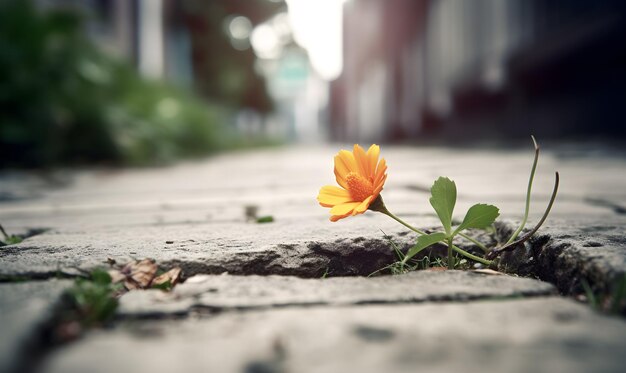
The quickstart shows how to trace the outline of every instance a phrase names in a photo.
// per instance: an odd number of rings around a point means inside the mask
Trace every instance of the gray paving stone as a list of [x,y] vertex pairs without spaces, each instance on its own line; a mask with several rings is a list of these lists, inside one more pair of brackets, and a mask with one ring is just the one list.
[[408,247],[416,238],[389,218],[379,214],[375,218],[371,212],[370,216],[334,224],[324,220],[302,222],[298,220],[267,224],[222,224],[129,228],[122,230],[116,229],[69,233],[49,233],[33,237],[17,245],[4,247],[0,251],[0,275],[7,276],[23,275],[39,277],[61,272],[70,274],[103,266],[108,257],[123,263],[133,258],[154,258],[164,267],[180,265],[188,276],[199,273],[212,274],[227,272],[235,274],[276,274],[320,277],[328,270],[330,275],[370,274],[397,259],[383,231],[393,236],[395,242],[402,247]]
[[531,279],[505,275],[490,275],[466,271],[417,271],[402,275],[367,278],[363,277],[340,277],[320,279],[305,279],[286,276],[242,276],[220,275],[214,276],[204,275],[192,277],[185,283],[178,286],[170,293],[154,290],[127,293],[120,300],[119,316],[136,317],[187,313],[196,308],[207,308],[213,310],[244,309],[283,307],[297,305],[332,305],[406,303],[434,301],[465,301],[490,298],[533,296],[543,296],[554,294],[556,290],[551,284]]
[[502,256],[500,268],[522,274],[530,275],[555,284],[561,293],[570,295],[585,294],[580,282],[586,280],[597,295],[601,297],[610,295],[619,281],[623,281],[626,277],[626,235],[624,231],[626,219],[616,218],[595,221],[582,216],[565,220],[561,219],[551,219],[549,226],[543,229],[524,247]]
[[68,280],[49,280],[41,281],[14,283],[0,283],[0,321],[2,337],[0,339],[0,372],[13,372],[24,366],[31,357],[32,349],[38,349],[40,341],[40,328],[53,317],[54,308],[59,301],[61,293],[70,286],[72,282]]
[[561,298],[548,297],[535,299],[408,305],[383,305],[332,307],[298,307],[279,309],[221,313],[211,317],[194,317],[183,320],[135,321],[120,325],[113,330],[91,332],[83,341],[55,351],[45,365],[43,371],[51,373],[94,372],[152,372],[175,371],[196,372],[407,372],[423,371],[438,372],[623,372],[626,356],[622,353],[626,347],[626,324],[621,320],[604,317],[593,313],[589,308]]
[[[594,225],[575,225],[570,223],[559,225],[555,224],[545,231],[551,238],[544,246],[538,245],[541,249],[538,258],[537,274],[545,280],[553,283],[565,294],[578,294],[583,293],[580,281],[585,280],[590,284],[594,292],[600,296],[606,296],[612,293],[619,282],[626,280],[626,235],[624,230],[625,224],[611,225],[606,222],[598,223]],[[626,311],[626,303],[621,309]]]

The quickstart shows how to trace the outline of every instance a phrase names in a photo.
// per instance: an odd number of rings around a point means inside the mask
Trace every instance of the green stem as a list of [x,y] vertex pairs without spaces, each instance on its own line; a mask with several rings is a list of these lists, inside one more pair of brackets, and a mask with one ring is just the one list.
[[9,239],[9,236],[4,229],[2,225],[0,225],[0,231],[3,235],[6,241],[7,240]]
[[454,245],[453,245],[452,241],[453,237],[449,237],[448,240],[448,270],[453,270],[454,268],[453,248]]
[[379,195],[375,201],[371,203],[368,209],[374,211],[382,213],[390,217],[398,222],[407,228],[421,235],[426,235],[427,233],[416,228],[410,225],[389,211],[386,206],[383,200],[382,195]]
[[[481,263],[489,267],[494,262],[469,253],[459,247],[452,244],[452,238],[448,242],[440,241],[444,245],[448,246],[448,263],[454,263],[451,259],[453,250],[462,255],[477,262]],[[384,214],[413,231],[421,235],[425,235],[427,233],[420,230],[404,222],[399,218],[393,214],[388,211]],[[447,267],[450,269],[455,269],[453,268]]]
[[531,194],[532,187],[537,165],[540,148],[535,139],[534,136],[531,135],[535,150],[534,160],[532,166],[528,184],[525,205],[525,210],[522,222],[521,223],[517,230],[516,230],[505,244],[505,246],[513,242],[519,235],[525,226],[528,218]]
[[[426,235],[427,233],[412,226],[405,222],[401,219],[389,211],[386,207],[380,195],[377,200],[370,206],[370,210],[380,212],[388,216],[412,231],[421,235]],[[466,257],[477,262],[479,262],[487,266],[491,266],[492,261],[485,259],[469,253],[463,250],[452,244],[451,238],[449,242],[441,241],[441,243],[449,247],[453,250]],[[449,258],[451,254],[451,250],[449,250]]]
[[463,233],[459,232],[458,235],[470,241],[480,248],[482,250],[485,252],[489,252],[489,249],[484,245],[475,239]]
[[452,249],[458,253],[470,259],[483,264],[487,266],[491,266],[492,262],[492,261],[479,257],[463,250],[454,245],[453,244]]
[[542,217],[535,227],[532,229],[521,238],[516,241],[507,244],[502,247],[493,249],[488,253],[487,257],[494,258],[498,255],[504,251],[513,249],[517,246],[523,243],[532,237],[543,224],[547,218],[550,212],[557,195],[559,186],[560,179],[558,171],[555,174],[555,183],[553,191],[550,200],[546,209]]
[[[452,244],[450,239],[450,242],[441,241],[441,243],[447,246],[453,248],[448,250],[449,258],[450,262],[451,251],[453,250],[466,257],[477,262],[479,262],[487,266],[491,266],[492,261],[488,260],[472,254]],[[409,229],[421,235],[425,235],[426,233],[408,224],[387,210],[388,211],[379,211],[395,220]]]
[[403,221],[399,218],[391,213],[389,213],[388,216],[397,221],[401,224],[413,231],[421,235],[426,235],[427,233],[412,226]]
[[[452,245],[452,250],[453,250],[462,255],[477,262],[481,263],[487,266],[489,266],[494,262],[469,253],[466,251],[455,245]],[[420,230],[404,222],[399,218],[393,214],[388,211],[384,214],[413,231],[421,235],[425,235],[427,233]],[[441,243],[449,247],[450,247],[450,242],[441,241]],[[450,260],[451,251],[448,249],[448,260]],[[478,245],[483,245],[478,242],[474,242],[471,238],[467,238]],[[449,241],[452,242],[452,240]]]

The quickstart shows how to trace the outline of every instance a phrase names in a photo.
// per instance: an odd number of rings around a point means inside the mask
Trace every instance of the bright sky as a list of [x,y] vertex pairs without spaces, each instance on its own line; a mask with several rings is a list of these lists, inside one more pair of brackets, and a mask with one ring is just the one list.
[[312,66],[324,80],[333,80],[339,76],[343,67],[342,54],[342,11],[345,0],[287,0],[289,17],[295,41],[308,51]]

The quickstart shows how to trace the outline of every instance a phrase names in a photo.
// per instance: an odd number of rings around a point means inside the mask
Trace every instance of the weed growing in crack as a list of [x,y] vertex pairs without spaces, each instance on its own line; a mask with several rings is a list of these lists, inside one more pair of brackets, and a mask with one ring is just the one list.
[[591,307],[594,309],[599,309],[600,305],[589,283],[586,279],[582,279],[581,284],[583,288],[584,292],[586,296],[586,299]]
[[156,263],[150,259],[136,260],[124,265],[118,265],[114,259],[107,259],[110,269],[99,268],[89,272],[83,272],[83,276],[76,279],[72,287],[65,292],[64,297],[65,302],[59,314],[53,333],[55,339],[62,342],[76,338],[85,329],[107,325],[114,317],[118,304],[118,298],[129,291],[155,289],[170,291],[181,279],[182,271],[178,266],[166,271],[159,271]]
[[586,300],[589,303],[590,307],[598,311],[610,314],[623,314],[626,310],[626,273],[621,278],[615,281],[611,287],[609,293],[600,296],[595,293],[586,278],[581,280],[581,285],[585,294]]
[[[433,268],[448,268],[448,259],[430,255],[425,256],[419,259],[415,258],[411,258],[407,259],[407,256],[401,249],[392,239],[391,237],[383,232],[384,238],[388,240],[396,255],[397,260],[390,264],[368,275],[368,277],[387,272],[393,275],[397,275],[406,273],[417,270],[425,270]],[[457,255],[453,256],[453,263],[452,265],[454,269],[469,269],[469,261]]]
[[15,244],[19,243],[23,241],[23,238],[19,236],[15,235],[9,235],[2,226],[1,224],[0,226],[0,231],[4,238],[4,240],[0,240],[0,246],[3,246]]
[[[373,145],[366,151],[355,143],[353,151],[342,150],[334,157],[335,165],[334,172],[339,186],[323,186],[317,198],[322,207],[330,207],[331,221],[335,222],[346,217],[361,214],[368,210],[380,212],[395,220],[418,235],[416,243],[406,254],[402,253],[401,260],[382,269],[402,273],[410,267],[409,261],[422,251],[436,244],[441,244],[447,247],[446,267],[453,270],[456,266],[455,256],[459,255],[469,260],[491,267],[497,267],[498,256],[503,252],[516,249],[533,236],[546,220],[557,195],[559,183],[559,175],[557,171],[554,187],[550,201],[542,217],[536,226],[523,236],[519,237],[526,225],[529,213],[531,193],[538,160],[539,148],[535,138],[531,136],[534,145],[535,153],[527,190],[524,216],[520,225],[501,247],[488,247],[465,232],[472,228],[477,229],[494,230],[494,223],[500,212],[496,206],[479,203],[470,207],[460,223],[452,219],[457,197],[456,183],[447,177],[439,177],[430,188],[431,196],[428,200],[442,223],[442,231],[427,233],[408,224],[388,210],[380,194],[387,176],[387,165],[385,159],[378,160],[380,151],[379,145]],[[475,255],[456,246],[453,242],[456,235],[471,242],[482,251],[482,255]],[[399,252],[396,245],[392,245],[395,251]]]
[[47,228],[29,228],[26,233],[18,234],[8,234],[2,225],[0,225],[0,234],[2,235],[2,239],[0,239],[0,247],[10,245],[18,244],[26,239],[43,233],[47,231]]
[[325,279],[329,276],[330,268],[327,266],[323,274],[322,273],[321,279]]
[[119,303],[117,298],[123,288],[123,284],[115,284],[107,271],[103,269],[96,269],[75,280],[73,286],[64,292],[62,303],[53,322],[50,332],[51,343],[64,343],[75,339],[81,335],[85,329],[105,326],[112,321]]
[[101,325],[112,319],[118,304],[115,294],[121,290],[123,286],[122,284],[113,284],[111,276],[106,271],[101,269],[92,271],[88,278],[80,278],[76,280],[74,286],[67,291],[69,297],[71,310],[68,315],[72,319],[79,320],[83,327],[91,327],[97,325]]

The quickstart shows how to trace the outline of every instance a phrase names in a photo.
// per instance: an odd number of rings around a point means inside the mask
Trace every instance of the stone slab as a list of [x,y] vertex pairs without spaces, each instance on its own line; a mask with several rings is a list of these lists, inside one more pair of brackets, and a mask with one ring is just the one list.
[[62,292],[70,286],[73,281],[65,280],[47,280],[16,283],[0,283],[0,324],[1,328],[0,349],[0,372],[16,372],[26,365],[36,352],[41,338],[40,332],[43,325],[52,319],[54,312],[54,307],[58,304]]
[[341,305],[459,301],[464,301],[493,298],[554,295],[556,290],[551,284],[532,279],[506,275],[494,275],[465,271],[439,271],[430,270],[412,272],[402,275],[366,278],[362,277],[339,277],[319,279],[305,279],[286,276],[263,276],[201,275],[193,277],[170,292],[165,292],[158,290],[139,291],[127,293],[120,299],[119,316],[126,317],[165,316],[169,314],[186,314],[197,308],[202,308],[217,311],[233,309],[247,309],[313,305]]
[[604,317],[594,313],[587,307],[562,298],[545,297],[531,299],[409,305],[379,305],[335,307],[303,307],[223,313],[212,316],[191,317],[183,320],[129,321],[111,330],[92,331],[81,342],[56,350],[44,364],[42,371],[47,373],[100,372],[130,373],[175,371],[196,372],[413,372],[485,372],[496,371],[519,372],[622,372],[626,362],[626,324],[622,320]]
[[[543,279],[554,283],[563,294],[580,294],[584,292],[581,286],[581,280],[587,281],[598,296],[606,296],[612,293],[619,282],[626,280],[626,224],[613,224],[609,221],[598,221],[594,224],[576,224],[570,221],[556,221],[543,232],[544,237],[549,235],[550,239],[541,245],[542,236],[538,236],[535,242],[540,244],[536,274]],[[626,303],[621,309],[626,310]]]
[[[17,276],[46,277],[59,272],[73,274],[105,265],[108,257],[123,263],[135,258],[152,258],[165,268],[180,264],[187,276],[201,273],[212,274],[227,272],[235,274],[276,274],[309,277],[321,277],[326,271],[330,276],[345,275],[367,275],[398,259],[384,232],[393,237],[393,242],[405,249],[414,243],[416,236],[384,215],[371,213],[358,218],[335,223],[320,219],[311,221],[292,220],[266,224],[246,223],[234,224],[214,224],[156,227],[146,228],[106,229],[60,233],[51,232],[32,237],[17,245],[3,247],[0,251],[0,276]],[[434,225],[435,219],[422,219],[420,220]]]
[[569,295],[585,294],[580,282],[587,281],[597,296],[602,297],[609,296],[618,283],[626,278],[626,234],[624,230],[626,220],[620,218],[606,219],[599,221],[582,217],[573,217],[569,219],[550,219],[550,224],[544,228],[523,247],[512,253],[503,255],[501,263],[502,270],[508,269],[520,274],[533,276],[555,284],[561,293]]

